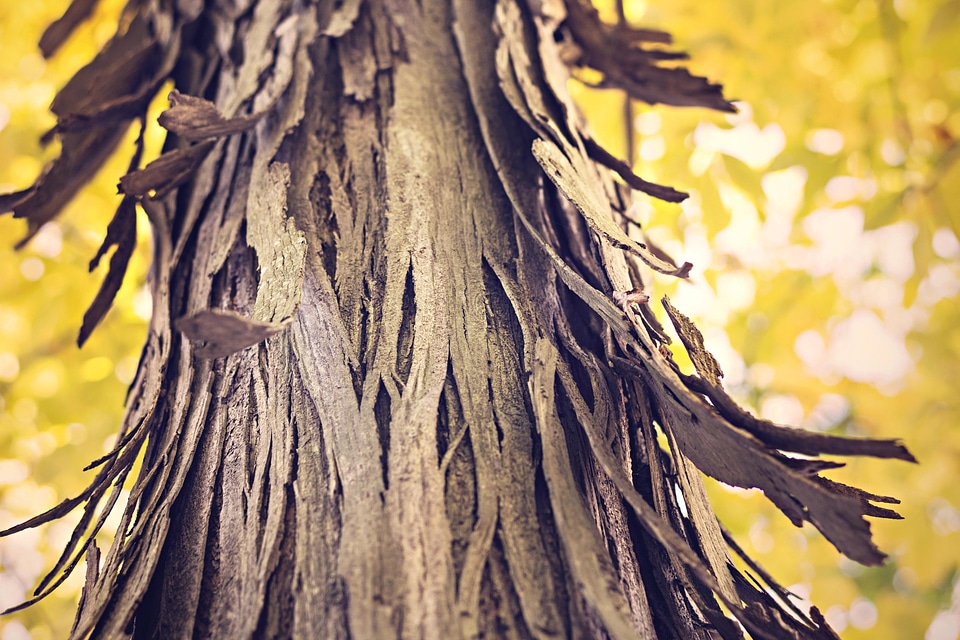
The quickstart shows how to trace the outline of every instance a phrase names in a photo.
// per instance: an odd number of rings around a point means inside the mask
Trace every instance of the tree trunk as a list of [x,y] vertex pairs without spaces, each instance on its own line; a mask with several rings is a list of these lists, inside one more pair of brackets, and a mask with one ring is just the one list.
[[[602,165],[615,169],[631,186],[674,201],[683,194],[641,180],[589,139],[564,88],[570,65],[589,66],[644,101],[730,109],[716,86],[655,62],[675,55],[639,45],[666,40],[665,34],[608,27],[581,0],[348,0],[310,4],[295,0],[180,0],[176,4],[133,2],[114,42],[57,97],[64,157],[34,188],[2,200],[36,230],[70,194],[56,175],[81,176],[104,133],[141,114],[168,76],[177,88],[161,122],[171,133],[162,158],[141,169],[138,149],[120,188],[126,194],[104,245],[117,244],[108,281],[85,320],[83,339],[106,311],[129,254],[137,201],[146,210],[154,230],[153,317],[118,446],[87,493],[25,524],[30,527],[84,503],[84,521],[41,591],[48,590],[88,551],[88,573],[73,637],[214,638],[697,638],[833,636],[817,611],[801,613],[766,574],[769,592],[734,566],[697,469],[736,486],[759,487],[798,525],[808,519],[848,556],[867,564],[881,561],[862,515],[895,516],[868,501],[893,501],[826,481],[817,472],[834,464],[786,457],[780,451],[910,457],[900,444],[808,434],[759,421],[736,407],[719,386],[720,373],[694,327],[665,300],[664,307],[697,367],[697,376],[678,370],[643,289],[651,268],[685,278],[691,265],[676,266],[647,244],[626,216],[629,194]],[[114,544],[101,563],[92,536],[139,455],[143,461]]]

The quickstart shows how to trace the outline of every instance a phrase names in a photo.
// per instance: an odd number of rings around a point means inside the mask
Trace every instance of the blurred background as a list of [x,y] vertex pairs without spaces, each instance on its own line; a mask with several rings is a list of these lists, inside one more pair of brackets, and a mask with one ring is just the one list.
[[[653,297],[669,294],[677,308],[696,320],[724,370],[726,388],[754,413],[778,422],[825,432],[903,438],[922,464],[856,459],[829,477],[903,500],[904,521],[873,521],[876,542],[890,556],[885,567],[865,568],[843,558],[810,527],[795,528],[759,494],[708,482],[719,517],[748,553],[805,602],[816,604],[843,638],[955,640],[960,636],[960,392],[960,198],[960,0],[752,0],[717,2],[625,0],[622,14],[632,23],[671,31],[678,47],[691,53],[690,69],[723,84],[741,112],[729,117],[700,110],[629,104],[618,92],[590,89],[600,78],[584,77],[570,83],[598,139],[619,157],[630,158],[641,176],[691,193],[679,207],[637,196],[631,213],[668,253],[696,265],[690,282],[656,278]],[[82,317],[105,274],[107,260],[91,274],[87,269],[118,201],[115,185],[127,162],[121,156],[21,252],[12,249],[27,227],[9,216],[0,217],[0,529],[20,522],[80,492],[93,475],[80,469],[111,448],[151,311],[144,283],[150,252],[149,229],[141,217],[139,248],[114,308],[81,351],[74,343]],[[35,45],[46,25],[62,13],[67,0],[26,3],[0,0],[0,194],[27,187],[56,152],[56,143],[42,149],[37,140],[55,123],[47,109],[56,91],[112,35],[120,0],[101,0],[95,14],[53,59],[44,61]],[[76,517],[0,541],[0,609],[22,602],[54,563]],[[0,621],[0,640],[65,638],[82,581],[81,570],[43,603]],[[610,22],[619,20],[616,0],[596,1]],[[157,149],[163,134],[156,125],[148,131],[148,147]],[[152,106],[155,115],[166,105],[162,97]]]

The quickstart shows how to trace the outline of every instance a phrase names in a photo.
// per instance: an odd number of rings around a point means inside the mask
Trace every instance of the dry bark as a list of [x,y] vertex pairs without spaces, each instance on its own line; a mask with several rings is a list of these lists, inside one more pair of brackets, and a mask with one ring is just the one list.
[[[141,168],[139,148],[121,185],[125,197],[103,246],[118,245],[107,282],[85,319],[81,342],[108,310],[131,249],[132,205],[140,202],[154,228],[153,316],[117,448],[98,462],[100,473],[85,493],[6,533],[41,524],[81,505],[84,518],[37,596],[48,594],[87,552],[89,569],[72,637],[660,638],[835,637],[816,610],[802,613],[764,572],[756,578],[737,569],[704,491],[700,470],[734,486],[759,487],[798,525],[809,520],[843,553],[869,565],[882,561],[863,515],[898,517],[872,502],[896,502],[820,478],[835,463],[789,457],[790,452],[913,458],[900,443],[809,434],[755,419],[729,400],[696,328],[664,299],[667,313],[698,368],[692,377],[678,371],[644,290],[651,269],[685,278],[689,272],[640,240],[624,215],[629,193],[606,170],[612,167],[633,187],[672,201],[684,194],[643,180],[590,139],[564,87],[572,66],[589,65],[605,73],[605,82],[649,102],[731,109],[717,86],[658,62],[682,56],[643,44],[669,42],[667,34],[604,25],[585,0],[378,0],[306,3],[295,0],[179,0],[175,4],[133,0],[113,41],[53,103],[64,152],[31,189],[0,198],[0,207],[27,219],[31,235],[83,184],[168,76],[177,86],[161,122],[170,132],[162,157]],[[144,458],[113,546],[102,559],[92,540],[139,456]],[[80,2],[45,43],[54,49],[90,4]]]

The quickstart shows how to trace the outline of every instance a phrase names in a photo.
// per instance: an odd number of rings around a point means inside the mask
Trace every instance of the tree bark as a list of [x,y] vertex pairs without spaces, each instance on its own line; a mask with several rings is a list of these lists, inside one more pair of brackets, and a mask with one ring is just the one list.
[[[99,96],[59,100],[64,153],[57,172],[81,171],[71,153],[141,113],[168,76],[177,88],[161,123],[171,132],[162,157],[143,168],[135,153],[117,220],[128,220],[139,201],[154,229],[153,317],[119,444],[87,493],[24,525],[30,527],[84,503],[84,520],[42,591],[88,552],[88,572],[73,637],[519,638],[742,637],[834,637],[817,611],[801,613],[770,578],[767,591],[735,567],[697,469],[734,485],[761,488],[796,524],[811,520],[842,552],[864,563],[880,562],[863,515],[896,516],[870,503],[893,501],[827,481],[817,473],[834,464],[786,457],[780,451],[910,457],[901,444],[806,434],[760,421],[739,409],[722,391],[719,370],[690,321],[665,301],[666,311],[698,369],[686,376],[672,363],[668,338],[649,306],[650,268],[685,278],[691,265],[677,266],[649,246],[625,215],[630,192],[611,178],[606,164],[632,186],[674,201],[684,194],[643,181],[589,138],[564,87],[571,65],[589,65],[646,101],[730,108],[715,85],[655,64],[668,55],[637,45],[666,35],[608,27],[581,1],[394,0],[326,2],[181,0],[175,5],[134,2],[113,44],[87,69],[107,87]],[[99,566],[92,537],[140,455],[143,460],[115,542]],[[4,203],[36,228],[52,215],[42,177],[33,190],[5,197]],[[88,335],[113,298],[107,285],[84,322]],[[104,245],[128,246],[119,221]],[[613,46],[638,55],[620,67]],[[121,87],[114,78],[119,65],[132,79]]]

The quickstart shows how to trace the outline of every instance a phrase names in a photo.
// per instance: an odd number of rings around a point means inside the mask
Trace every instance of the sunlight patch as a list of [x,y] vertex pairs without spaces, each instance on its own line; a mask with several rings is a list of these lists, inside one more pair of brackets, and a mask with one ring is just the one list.
[[815,245],[808,254],[807,269],[813,276],[821,276],[833,273],[842,277],[858,277],[869,265],[871,257],[858,250],[863,234],[864,212],[858,207],[851,206],[838,209],[817,209],[803,219],[802,226],[807,235],[814,241]]
[[795,396],[787,394],[767,394],[763,399],[760,406],[760,413],[762,418],[778,424],[791,425],[797,425],[801,424],[804,418],[804,410],[802,404]]
[[943,226],[935,232],[932,239],[932,246],[934,251],[939,257],[949,260],[960,257],[960,242],[952,230]]
[[643,135],[648,136],[656,134],[660,131],[662,124],[662,117],[657,111],[648,111],[637,115],[633,123],[637,132]]
[[844,143],[844,136],[839,130],[825,128],[814,130],[808,133],[806,140],[806,145],[808,149],[817,153],[830,156],[837,155],[843,149]]
[[839,373],[852,380],[885,386],[900,382],[913,364],[905,345],[903,336],[894,334],[872,311],[858,310],[837,324],[831,332],[830,345],[827,356],[830,369]]
[[870,200],[877,193],[877,184],[875,180],[871,179],[862,179],[851,176],[837,176],[829,180],[825,188],[825,193],[832,202],[838,203],[856,199],[863,200]]
[[730,129],[723,129],[712,123],[700,123],[694,133],[694,142],[698,148],[717,151],[740,160],[753,169],[758,170],[766,168],[774,158],[782,152],[786,143],[786,136],[778,123],[772,123],[760,128],[755,122],[743,122]]

